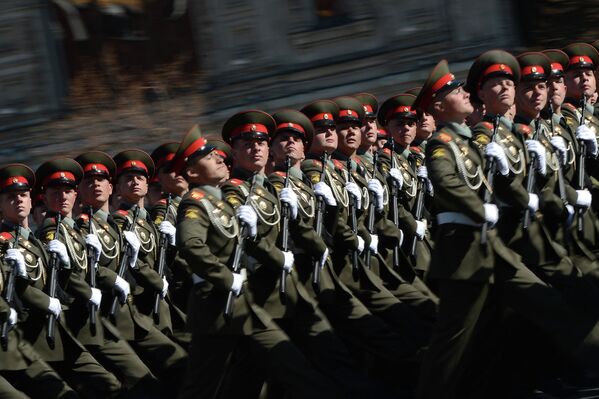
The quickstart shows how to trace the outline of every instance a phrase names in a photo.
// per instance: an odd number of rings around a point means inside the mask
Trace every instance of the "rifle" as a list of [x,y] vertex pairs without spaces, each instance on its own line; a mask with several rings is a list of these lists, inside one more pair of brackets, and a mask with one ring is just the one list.
[[[483,200],[485,204],[491,203],[492,197],[492,193],[494,177],[496,170],[496,166],[494,158],[490,157],[487,160],[487,175],[486,177],[488,185],[484,190]],[[487,233],[488,227],[487,223],[484,223],[481,229],[481,237],[480,239],[481,245],[486,246],[487,244]],[[500,116],[495,114],[493,125],[493,131],[490,142],[493,142],[496,136],[498,129]]]
[[[59,261],[58,253],[52,252],[49,265],[50,271],[50,277],[48,283],[48,296],[52,298],[56,298],[57,283],[60,259]],[[49,314],[47,319],[46,334],[46,341],[51,349],[55,349],[55,330],[56,316],[52,314]],[[56,219],[56,224],[55,239],[58,239],[62,217],[59,212]]]
[[[375,234],[375,227],[374,229],[376,207],[375,200],[376,199],[372,192],[370,192],[372,198],[369,204],[367,227],[369,234]],[[378,157],[379,155],[377,150],[373,156],[373,171],[372,178],[376,180],[376,166],[378,162]],[[365,256],[365,262],[367,267],[370,268],[371,264],[371,251],[367,249]]]
[[[358,234],[357,219],[357,213],[356,204],[354,198],[350,193],[349,198],[350,226],[352,232],[356,235]],[[359,277],[359,266],[358,253],[357,249],[352,251],[352,274],[354,281],[358,281]],[[351,171],[351,159],[347,159],[347,167],[346,184],[352,180]]]
[[[96,286],[96,261],[95,263],[96,256],[95,249],[91,245],[87,245],[86,248],[87,254],[87,258],[89,283],[90,287],[95,288]],[[92,335],[95,336],[97,331],[96,321],[96,316],[97,306],[91,302],[89,303],[90,321],[90,327]],[[88,232],[91,233],[92,227],[93,208],[89,205],[88,210],[89,219]]]
[[[166,234],[161,233],[159,239],[158,269],[157,271],[161,279],[164,277],[165,269],[166,255],[168,247],[168,238]],[[158,325],[160,322],[160,309],[161,293],[156,293],[154,299],[153,310],[152,312],[154,323]],[[166,210],[164,220],[168,219],[170,208],[172,198],[170,192],[167,197],[166,206]]]
[[[421,221],[424,213],[425,181],[422,177],[418,177],[417,191],[416,204],[415,209],[414,216],[416,220]],[[410,250],[410,255],[414,257],[416,256],[416,251],[418,239],[418,236],[415,234],[413,235]],[[418,161],[417,158],[414,164],[416,170],[418,167]]]
[[[6,290],[5,297],[6,302],[10,305],[13,300],[15,291],[16,263],[15,261],[11,261]],[[8,348],[8,319],[2,323],[0,337],[0,344],[4,352],[6,352]],[[11,248],[18,248],[18,243],[20,235],[20,226],[17,226],[14,241]]]
[[[231,269],[233,273],[239,273],[241,266],[241,258],[243,254],[246,240],[248,235],[248,228],[245,223],[241,223],[241,227],[238,241],[234,250],[234,255]],[[224,310],[224,318],[226,323],[231,322],[233,311],[234,295],[233,291],[229,291]],[[245,205],[249,204],[253,193],[256,181],[256,174],[254,174],[250,190],[246,200]]]
[[[288,204],[282,203],[282,216],[281,221],[282,227],[282,251],[288,251],[289,231],[288,232],[289,226],[290,210]],[[286,282],[287,272],[284,268],[281,271],[279,289],[279,294],[281,302],[284,304],[286,300]],[[290,179],[289,175],[291,166],[291,159],[288,155],[285,160],[286,175],[285,180],[284,187],[288,189]]]
[[[317,235],[320,236],[322,235],[323,225],[323,221],[325,209],[325,203],[324,198],[319,196],[317,199],[317,209],[315,225],[315,230]],[[313,268],[312,285],[315,292],[320,292],[320,275],[321,269],[320,260],[318,259],[314,261]],[[322,165],[321,173],[320,177],[320,181],[324,181],[325,177],[325,171],[326,165],[328,161],[328,155],[325,151],[321,157]]]
[[[129,243],[125,241],[123,248],[121,252],[121,259],[117,273],[119,277],[123,278],[127,269],[130,266],[128,265],[131,249]],[[140,210],[139,206],[135,206],[134,215],[132,221],[127,220],[124,226],[123,231],[134,231],[139,216]],[[109,314],[114,323],[116,322],[115,317],[117,309],[118,303],[118,298],[115,294],[111,305]]]
[[[578,169],[578,185],[580,190],[583,190],[585,186],[585,181],[586,167],[585,163],[586,153],[586,144],[583,140],[579,140]],[[578,232],[582,233],[584,226],[584,208],[581,207],[577,209],[577,228]],[[581,116],[579,125],[585,125],[585,119],[586,97],[583,93],[582,99]]]
[[[391,179],[391,192],[390,194],[391,200],[392,216],[393,222],[399,229],[399,222],[398,201],[399,189],[395,180],[396,179]],[[399,272],[400,258],[400,246],[398,242],[393,248],[393,269]],[[395,156],[395,142],[390,134],[386,144],[390,147],[391,153],[390,155],[391,159],[391,168],[397,168]]]
[[[565,187],[563,170],[561,162],[559,158],[559,152],[558,155],[558,168],[557,172],[558,176],[558,186],[560,198],[564,206],[568,205],[568,201],[566,195]],[[550,116],[550,127],[553,134],[554,130],[554,124],[553,117],[554,113],[552,104],[549,104]]]
[[[526,188],[528,193],[531,194],[534,188],[536,177],[535,165],[538,161],[536,153],[532,152],[530,155],[531,159],[528,165],[528,171],[527,184]],[[527,207],[524,214],[523,223],[523,228],[528,229],[530,223],[530,219],[531,215],[530,208]],[[532,139],[538,138],[539,133],[541,124],[539,118],[535,122],[535,132]]]

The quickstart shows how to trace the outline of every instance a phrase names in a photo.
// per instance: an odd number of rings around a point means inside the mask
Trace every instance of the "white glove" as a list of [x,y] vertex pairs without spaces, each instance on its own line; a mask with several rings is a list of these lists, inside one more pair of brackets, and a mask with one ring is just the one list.
[[70,261],[66,247],[63,243],[58,240],[54,239],[49,242],[47,247],[48,251],[52,253],[56,253],[59,259],[62,264],[68,267],[70,265]]
[[165,298],[168,292],[169,284],[165,277],[162,278],[163,284],[162,290],[160,295],[162,297],[160,298]]
[[114,287],[117,292],[119,296],[119,299],[121,303],[125,303],[129,294],[130,294],[130,286],[128,282],[119,276],[117,276],[116,279]]
[[99,260],[101,256],[102,252],[102,245],[97,236],[98,235],[92,234],[86,234],[85,239],[86,245],[90,246],[94,249],[95,257],[94,261],[97,263]]
[[426,166],[422,165],[417,168],[417,176],[422,179],[428,179],[428,172]]
[[389,174],[397,184],[397,188],[400,189],[403,185],[404,181],[403,179],[403,175],[399,169],[397,168],[392,168],[389,170]]
[[494,204],[484,204],[485,217],[485,221],[493,226],[498,220],[499,215],[497,206]]
[[376,197],[376,208],[379,213],[384,209],[383,201],[384,203],[383,196],[384,191],[382,185],[378,179],[370,179],[368,182],[367,186],[369,191],[373,193]]
[[292,252],[288,251],[283,251],[284,257],[284,262],[283,269],[288,273],[292,272],[294,261],[294,256]]
[[131,231],[125,231],[123,234],[126,241],[129,245],[131,249],[129,256],[129,265],[131,268],[135,268],[141,244],[135,232]]
[[291,212],[291,218],[296,220],[298,213],[298,198],[296,194],[291,187],[286,187],[281,190],[280,194],[280,198],[281,202],[288,205]]
[[401,229],[397,229],[399,230],[399,245],[400,247],[403,243],[404,239],[404,234],[402,230]]
[[16,248],[11,248],[6,251],[5,260],[8,261],[15,261],[16,275],[20,277],[27,278],[26,267],[24,257],[20,250]]
[[237,208],[237,216],[242,224],[244,222],[249,230],[249,237],[255,237],[257,234],[257,214],[253,208],[249,205],[242,205]]
[[535,213],[539,208],[539,199],[538,195],[533,193],[529,193],[528,209],[529,208],[531,212],[531,213]]
[[371,239],[369,247],[370,251],[374,254],[377,254],[378,252],[378,241],[379,243],[378,235],[374,234],[371,234]]
[[323,197],[326,204],[330,206],[337,206],[337,202],[329,185],[321,181],[317,183],[313,186],[313,190],[316,196]]
[[171,222],[167,221],[162,221],[158,227],[158,229],[160,233],[164,234],[168,237],[169,245],[174,246],[176,242],[176,232],[177,230],[175,226],[173,226]]
[[358,247],[357,249],[359,254],[361,254],[363,251],[365,246],[365,242],[363,238],[361,236],[357,236],[358,242]]
[[233,281],[231,286],[230,291],[234,293],[235,297],[240,295],[243,284],[247,279],[247,271],[245,268],[241,268],[240,273],[233,273]]
[[89,299],[90,302],[97,307],[99,307],[101,303],[102,295],[101,290],[92,287],[91,290],[91,296]]
[[52,314],[57,318],[60,316],[61,312],[61,305],[60,301],[56,298],[48,298],[50,299],[48,308],[48,312]]
[[8,321],[8,327],[10,327],[14,326],[17,322],[18,315],[16,311],[16,310],[11,307],[9,313],[7,323]]
[[546,175],[546,150],[544,146],[540,142],[536,140],[526,140],[525,142],[528,151],[532,153],[536,154],[537,158],[536,163],[534,166],[541,175]]
[[486,146],[485,151],[485,155],[494,159],[497,165],[497,169],[501,175],[506,176],[509,172],[508,161],[504,151],[502,147],[498,143],[492,142]]
[[425,234],[427,225],[425,221],[422,221],[416,220],[416,229],[415,233],[421,241],[423,239]]
[[565,165],[567,161],[567,150],[565,142],[563,138],[559,136],[553,136],[550,141],[554,148],[557,150],[558,154],[558,158],[560,162],[561,165]]
[[568,213],[566,224],[566,228],[567,227],[571,226],[574,220],[575,210],[573,206],[569,204],[567,204],[566,207],[566,209]]
[[329,255],[329,251],[328,248],[325,248],[325,250],[322,255],[319,262],[321,270],[322,269],[323,269],[326,263],[327,259]]
[[344,185],[349,194],[353,196],[355,201],[356,209],[361,209],[361,205],[362,193],[356,183],[352,182],[348,182]]
[[580,125],[576,130],[576,138],[585,142],[587,147],[587,153],[591,155],[597,155],[597,143],[595,135],[589,127],[585,125]]
[[576,205],[580,207],[584,207],[586,208],[590,207],[590,206],[592,202],[592,196],[590,192],[588,190],[584,189],[585,190],[576,190],[577,194]]

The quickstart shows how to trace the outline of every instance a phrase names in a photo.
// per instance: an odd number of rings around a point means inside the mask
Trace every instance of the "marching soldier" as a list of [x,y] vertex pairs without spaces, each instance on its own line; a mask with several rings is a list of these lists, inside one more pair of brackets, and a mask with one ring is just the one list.
[[376,149],[376,144],[379,134],[378,123],[376,117],[378,109],[378,102],[375,96],[369,93],[360,93],[353,96],[361,103],[364,109],[364,113],[365,117],[361,129],[362,134],[360,147],[357,152],[359,155],[367,153],[372,154]]
[[[150,375],[144,367],[124,367],[127,372],[124,376],[126,385],[144,387],[151,392],[155,385],[155,380],[157,376],[169,392],[175,392],[185,368],[187,358],[184,350],[173,342],[153,325],[152,319],[138,311],[133,295],[142,290],[137,280],[139,274],[135,269],[137,263],[134,255],[124,265],[122,257],[127,256],[122,249],[131,241],[134,246],[139,246],[137,236],[129,231],[121,231],[109,210],[109,199],[113,191],[112,179],[117,173],[116,164],[109,155],[98,151],[92,151],[80,155],[75,159],[84,169],[84,176],[79,187],[79,198],[84,212],[77,220],[79,227],[85,235],[91,233],[97,235],[102,245],[102,253],[99,261],[98,276],[98,286],[112,286],[114,290],[104,290],[102,303],[103,315],[113,318],[117,328],[110,328],[111,324],[105,324],[106,329],[110,329],[110,333],[127,341],[146,365],[153,371]],[[113,317],[109,314],[115,294],[120,302]],[[121,360],[125,364],[135,361],[130,358],[125,358]],[[156,389],[155,395],[162,395],[162,390]],[[123,273],[119,275],[121,265],[125,266]],[[107,280],[100,284],[100,279]],[[157,353],[165,354],[157,357]]]

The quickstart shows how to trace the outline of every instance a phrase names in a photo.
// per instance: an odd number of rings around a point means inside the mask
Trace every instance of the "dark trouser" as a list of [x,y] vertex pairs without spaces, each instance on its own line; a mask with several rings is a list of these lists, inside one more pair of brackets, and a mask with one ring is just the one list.
[[79,398],[78,394],[74,391],[70,387],[47,363],[38,358],[28,365],[27,369],[15,371],[1,371],[2,376],[12,385],[12,389],[24,392],[27,396],[20,394],[22,396],[1,396],[4,395],[9,395],[11,391],[10,387],[6,387],[0,397],[13,398],[30,397],[34,398],[63,399],[75,399]]

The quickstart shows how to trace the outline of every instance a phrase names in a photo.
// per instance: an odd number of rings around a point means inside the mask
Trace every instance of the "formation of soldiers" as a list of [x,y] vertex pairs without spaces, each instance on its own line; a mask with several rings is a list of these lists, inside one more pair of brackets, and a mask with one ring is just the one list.
[[222,140],[208,140],[196,124],[180,141],[162,144],[150,155],[136,148],[111,156],[99,151],[47,161],[34,172],[23,163],[0,166],[0,256],[2,267],[0,310],[0,398],[409,398],[522,398],[535,389],[558,390],[599,383],[599,200],[592,201],[599,186],[598,144],[599,112],[595,72],[599,66],[598,46],[577,42],[562,49],[513,55],[501,50],[487,51],[474,61],[465,83],[456,80],[445,60],[436,65],[423,85],[379,102],[369,93],[315,101],[298,110],[286,109],[271,114],[255,109],[234,114],[222,127]]

